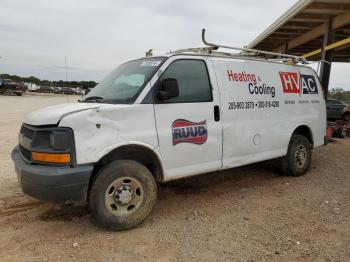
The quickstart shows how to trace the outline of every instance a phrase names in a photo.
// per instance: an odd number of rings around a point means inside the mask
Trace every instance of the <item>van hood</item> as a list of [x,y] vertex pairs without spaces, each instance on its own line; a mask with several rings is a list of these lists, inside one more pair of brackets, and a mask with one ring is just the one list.
[[24,123],[31,125],[54,125],[58,123],[63,118],[68,115],[79,112],[91,109],[96,109],[105,106],[105,104],[93,103],[66,103],[64,104],[56,105],[47,107],[39,110],[34,111],[27,115],[24,121]]

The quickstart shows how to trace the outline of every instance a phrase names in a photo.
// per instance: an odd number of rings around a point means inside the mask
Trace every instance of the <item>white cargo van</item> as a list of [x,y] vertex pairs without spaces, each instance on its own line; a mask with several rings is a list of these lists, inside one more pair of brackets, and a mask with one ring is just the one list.
[[[49,107],[29,114],[22,125],[19,136],[19,145],[14,150],[12,155],[23,193],[45,201],[88,201],[93,217],[103,226],[116,230],[131,228],[142,222],[151,212],[157,197],[157,184],[203,173],[231,168],[265,160],[276,159],[285,173],[294,176],[300,176],[308,171],[311,159],[311,149],[325,144],[326,115],[325,102],[318,77],[314,71],[308,67],[254,57],[251,49],[237,55],[217,52],[218,45],[209,44],[207,48],[180,50],[161,56],[148,57],[121,64],[79,102]],[[299,60],[290,56],[279,55],[284,59]]]

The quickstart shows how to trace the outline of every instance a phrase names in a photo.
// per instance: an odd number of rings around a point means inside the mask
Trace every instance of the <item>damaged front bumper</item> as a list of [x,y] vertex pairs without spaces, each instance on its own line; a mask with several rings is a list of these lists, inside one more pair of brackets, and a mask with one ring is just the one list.
[[63,166],[52,166],[29,164],[22,159],[18,146],[12,151],[12,158],[14,162],[18,180],[22,189],[23,193],[32,197],[45,201],[53,202],[78,201],[84,201],[87,199],[87,195],[89,182],[93,168],[93,165],[79,165],[75,167]]

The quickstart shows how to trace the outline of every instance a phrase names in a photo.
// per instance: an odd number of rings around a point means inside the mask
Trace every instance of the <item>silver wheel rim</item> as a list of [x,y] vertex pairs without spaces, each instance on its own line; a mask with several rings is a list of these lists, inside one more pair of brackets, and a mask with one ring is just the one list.
[[113,181],[107,188],[105,195],[105,204],[107,209],[113,214],[117,216],[122,215],[127,215],[134,212],[139,208],[142,203],[144,196],[144,191],[142,186],[140,182],[135,179],[131,177],[122,177]]
[[304,145],[298,145],[295,152],[295,161],[298,167],[301,168],[305,165],[307,157],[307,151]]

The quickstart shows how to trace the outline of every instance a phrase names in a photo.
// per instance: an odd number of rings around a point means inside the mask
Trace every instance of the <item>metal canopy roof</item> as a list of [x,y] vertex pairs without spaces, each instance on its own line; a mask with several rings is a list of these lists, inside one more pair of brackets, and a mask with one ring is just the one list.
[[334,33],[334,38],[332,42],[327,44],[334,44],[327,46],[326,50],[334,49],[332,60],[334,62],[350,62],[350,0],[300,0],[251,43],[247,47],[252,48],[269,51],[286,53],[300,56],[305,55],[310,60],[317,60],[321,58],[321,53],[319,49],[323,47],[324,36],[330,28]]

